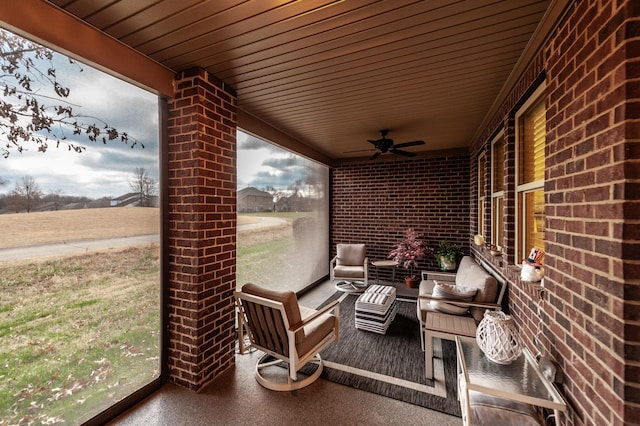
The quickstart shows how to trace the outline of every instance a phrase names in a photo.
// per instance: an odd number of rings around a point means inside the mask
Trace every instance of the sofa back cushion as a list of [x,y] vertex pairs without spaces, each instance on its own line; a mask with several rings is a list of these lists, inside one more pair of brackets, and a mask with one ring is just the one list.
[[[496,279],[470,257],[465,255],[460,263],[455,282],[457,286],[477,288],[478,290],[473,300],[477,302],[495,303],[498,295],[498,283]],[[477,323],[482,320],[485,310],[484,308],[473,307],[469,310]]]

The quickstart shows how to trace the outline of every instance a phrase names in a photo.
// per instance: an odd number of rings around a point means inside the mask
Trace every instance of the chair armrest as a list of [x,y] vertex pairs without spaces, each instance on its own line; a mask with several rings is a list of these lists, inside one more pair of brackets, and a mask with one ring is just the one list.
[[324,307],[318,310],[313,314],[306,318],[302,321],[296,324],[292,324],[289,330],[295,333],[311,322],[316,319],[320,316],[327,313],[332,310],[336,309],[335,316],[339,318],[339,306],[340,302],[337,300],[330,303]]
[[333,257],[330,261],[330,265],[334,267],[335,267],[335,265],[337,261],[337,255]]
[[419,299],[429,300],[433,300],[438,301],[455,304],[459,306],[479,307],[480,308],[499,310],[501,309],[501,305],[494,303],[484,302],[464,301],[457,299],[453,299],[447,298],[428,295],[419,295]]

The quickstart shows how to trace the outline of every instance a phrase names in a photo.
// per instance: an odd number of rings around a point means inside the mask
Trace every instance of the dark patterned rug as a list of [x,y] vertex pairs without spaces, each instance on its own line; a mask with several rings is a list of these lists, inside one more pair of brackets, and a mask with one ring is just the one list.
[[322,376],[327,380],[450,414],[460,416],[460,407],[457,398],[456,373],[456,352],[455,343],[451,341],[434,339],[434,380],[427,380],[425,376],[424,353],[421,349],[418,320],[416,316],[416,300],[397,299],[397,309],[395,318],[384,335],[361,330],[355,328],[355,304],[358,294],[336,293],[324,303],[340,298],[340,340],[327,347],[321,354],[324,364]]

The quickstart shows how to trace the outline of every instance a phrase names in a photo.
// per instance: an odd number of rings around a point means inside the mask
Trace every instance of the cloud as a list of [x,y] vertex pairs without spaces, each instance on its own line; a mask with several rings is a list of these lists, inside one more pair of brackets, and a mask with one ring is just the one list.
[[[70,63],[66,57],[57,55],[54,64],[58,81],[71,89],[68,103],[72,105],[76,114],[84,116],[82,120],[85,124],[95,124],[102,128],[105,122],[140,142],[145,148],[136,145],[134,149],[116,139],[105,144],[100,141],[92,142],[85,137],[74,136],[71,132],[65,132],[69,142],[86,147],[86,151],[80,154],[70,151],[63,144],[58,148],[50,146],[46,153],[39,153],[34,144],[27,145],[24,153],[12,152],[8,159],[0,159],[0,177],[9,183],[0,187],[0,194],[10,192],[23,176],[32,176],[44,193],[60,192],[64,194],[101,198],[105,196],[117,196],[130,191],[129,182],[133,177],[135,168],[144,168],[152,179],[159,179],[159,112],[157,96],[84,64]],[[284,191],[297,181],[307,179],[317,165],[297,155],[242,131],[237,132],[237,188],[249,186],[260,188],[271,186]],[[44,86],[39,89],[46,95],[54,94]],[[49,65],[45,62],[43,66],[45,71]]]
[[251,186],[261,189],[268,187],[273,187],[280,190],[288,190],[299,182],[307,183],[312,180],[316,181],[318,173],[323,174],[319,169],[323,167],[302,157],[238,130],[238,189]]
[[287,155],[289,156],[283,157],[271,157],[264,160],[263,165],[275,168],[276,169],[290,169],[295,168],[304,167],[306,161],[304,158],[291,154]]
[[[102,129],[105,123],[128,135],[144,145],[144,150],[139,144],[131,150],[131,142],[125,144],[119,140],[90,142],[85,136],[74,135],[69,131],[64,132],[69,142],[86,147],[86,151],[82,153],[70,152],[63,143],[57,149],[52,142],[45,153],[38,152],[35,144],[27,143],[23,153],[12,151],[8,159],[0,158],[0,178],[8,182],[0,188],[0,193],[9,193],[23,176],[32,176],[44,193],[61,192],[66,195],[75,195],[99,198],[106,196],[117,196],[130,191],[129,182],[133,177],[135,167],[144,168],[151,177],[159,180],[159,112],[157,96],[117,78],[84,64],[71,64],[64,55],[56,55],[53,63],[59,83],[70,88],[70,95],[65,101],[73,107],[74,113],[83,116],[79,121],[89,125],[94,123]],[[43,95],[51,95],[51,90],[45,85],[38,87],[33,88]],[[41,64],[45,73],[50,64],[46,62]],[[63,104],[64,101],[57,100],[51,104]]]

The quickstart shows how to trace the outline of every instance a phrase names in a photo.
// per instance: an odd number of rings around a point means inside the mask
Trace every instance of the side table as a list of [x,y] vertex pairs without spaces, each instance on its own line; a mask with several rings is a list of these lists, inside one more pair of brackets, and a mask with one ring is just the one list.
[[567,408],[566,403],[551,381],[544,376],[535,359],[527,348],[523,348],[523,355],[508,365],[500,365],[489,360],[479,348],[475,338],[456,336],[456,341],[459,371],[461,375],[459,382],[464,388],[464,395],[460,396],[464,425],[472,424],[471,411],[469,402],[470,390],[502,399],[554,410],[554,414],[556,425],[560,425],[560,412],[565,412]]
[[380,282],[379,277],[379,269],[382,268],[392,268],[392,283],[395,283],[395,272],[398,265],[399,264],[395,261],[391,260],[378,260],[376,261],[372,261],[370,264],[376,268],[376,281],[379,285]]

